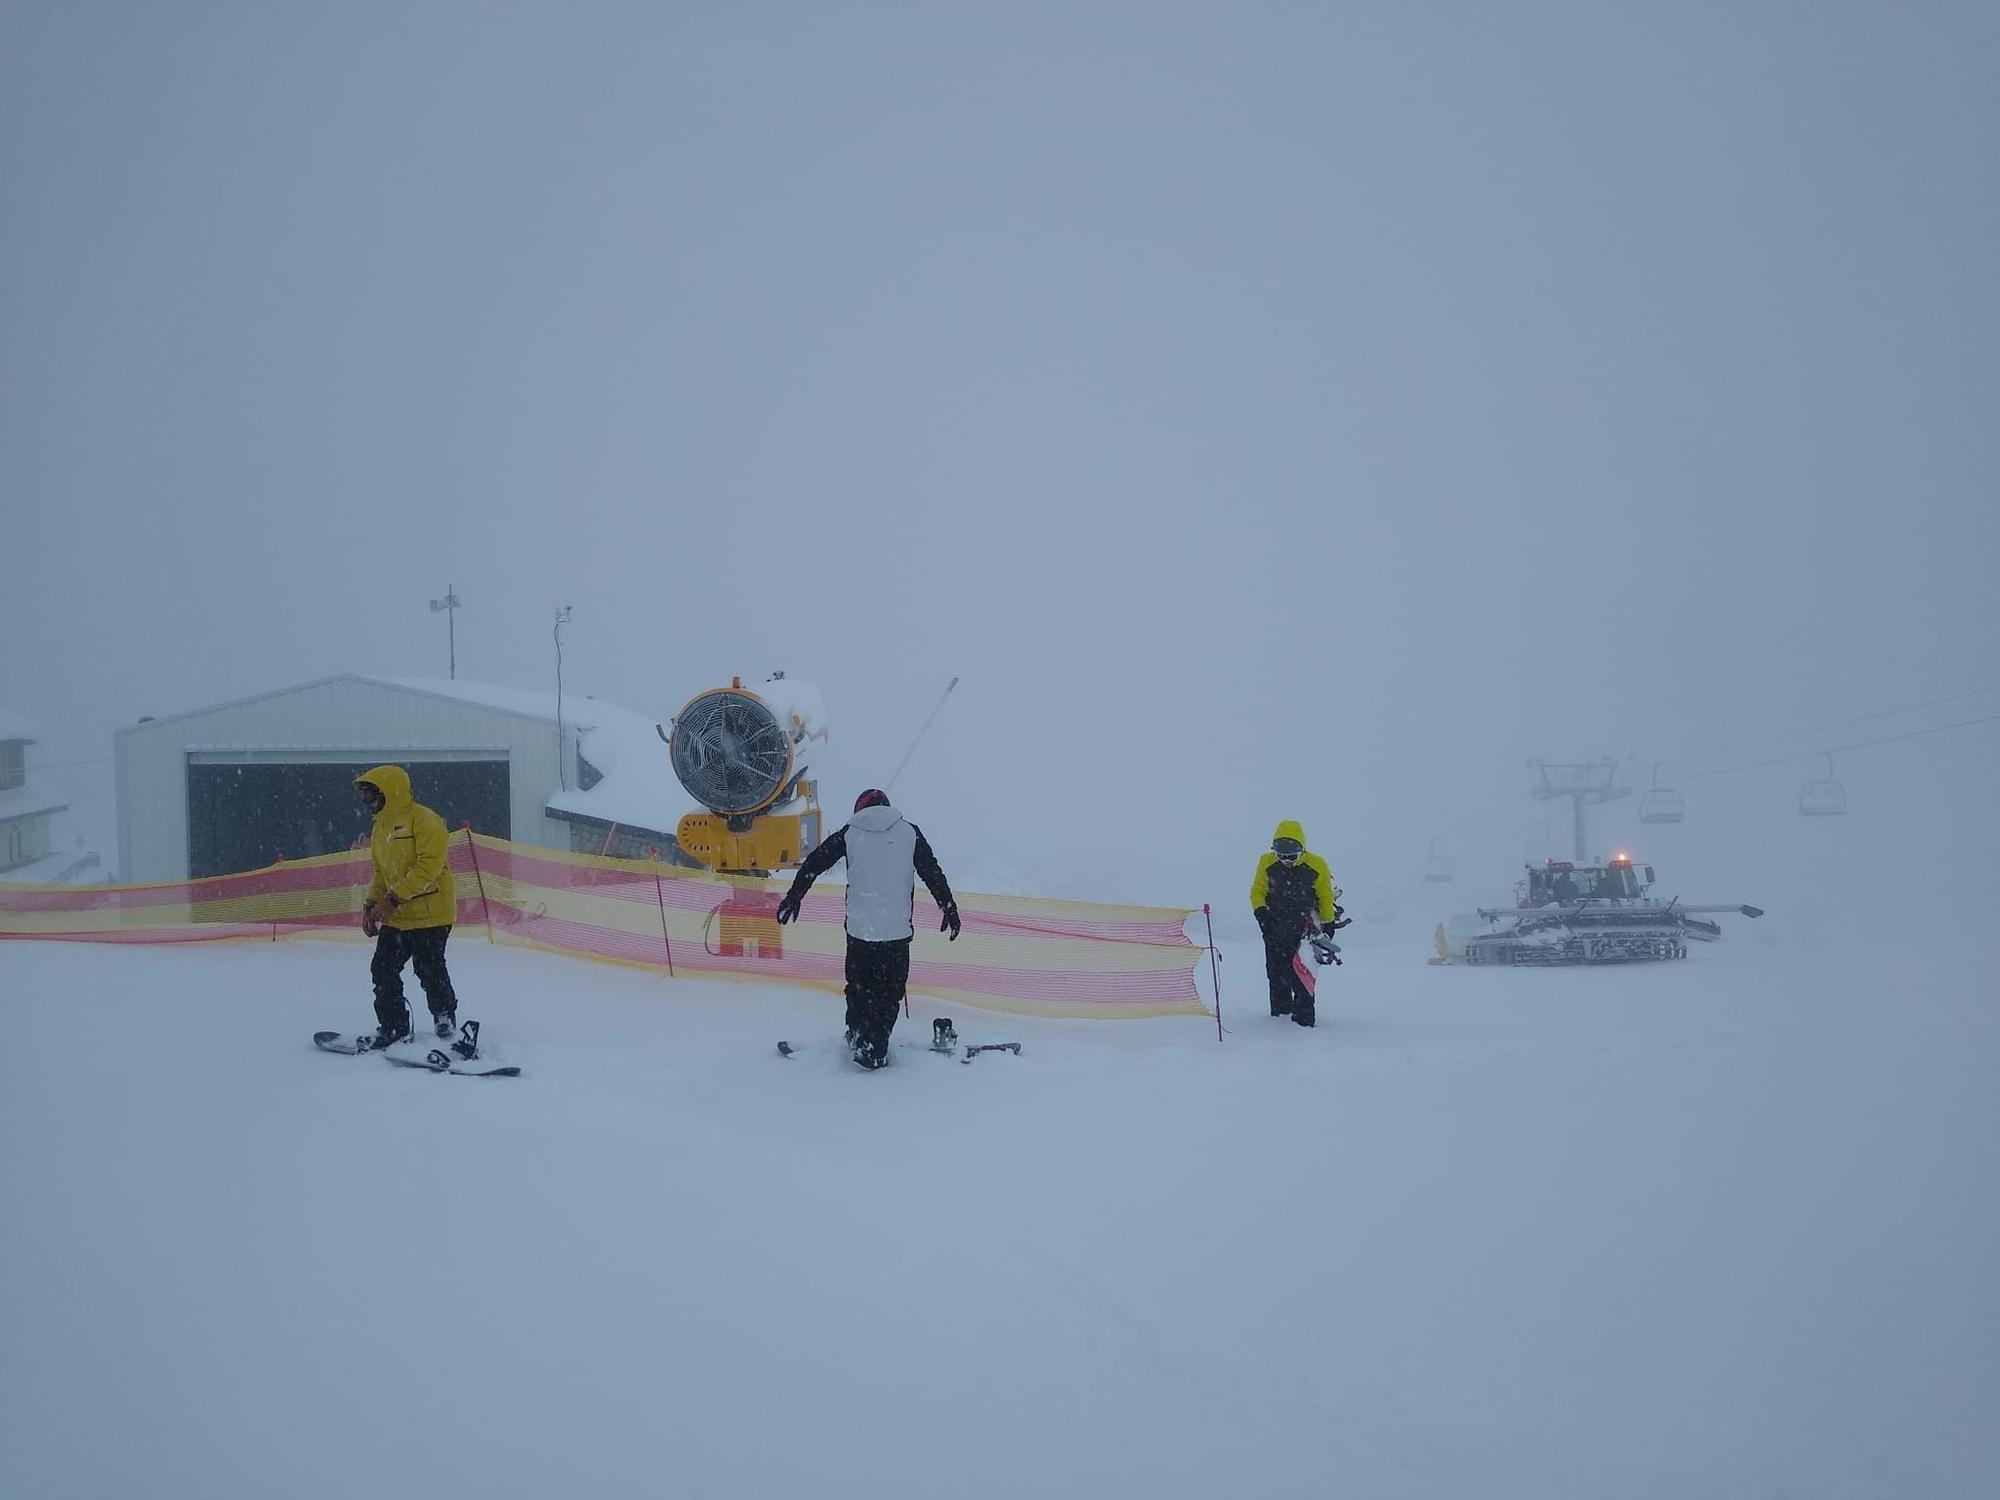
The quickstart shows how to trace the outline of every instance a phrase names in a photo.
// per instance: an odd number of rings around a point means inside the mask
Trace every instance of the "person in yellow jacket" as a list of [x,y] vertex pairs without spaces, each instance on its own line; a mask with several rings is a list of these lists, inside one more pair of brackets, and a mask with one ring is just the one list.
[[1300,823],[1287,819],[1277,825],[1270,848],[1260,856],[1251,886],[1251,903],[1263,937],[1272,1017],[1289,1016],[1301,1027],[1316,1025],[1314,996],[1298,979],[1294,964],[1301,940],[1312,931],[1332,932],[1337,925],[1345,925],[1338,902],[1340,893],[1323,858],[1307,850]]
[[377,940],[371,967],[378,1029],[371,1045],[381,1048],[410,1037],[410,1016],[400,972],[410,963],[426,995],[436,1036],[449,1037],[456,1028],[456,997],[445,961],[445,949],[456,914],[455,882],[447,858],[448,832],[437,813],[415,802],[406,770],[387,764],[370,770],[354,782],[359,798],[372,817],[370,842],[373,876],[363,901],[363,932]]

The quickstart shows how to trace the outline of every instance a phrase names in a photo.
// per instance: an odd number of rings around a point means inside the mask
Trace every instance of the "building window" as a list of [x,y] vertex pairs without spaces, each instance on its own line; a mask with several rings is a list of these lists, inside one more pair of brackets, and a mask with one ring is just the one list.
[[0,790],[19,788],[25,784],[25,741],[0,741]]
[[604,779],[601,771],[586,759],[579,748],[577,755],[577,784],[579,790],[589,791]]

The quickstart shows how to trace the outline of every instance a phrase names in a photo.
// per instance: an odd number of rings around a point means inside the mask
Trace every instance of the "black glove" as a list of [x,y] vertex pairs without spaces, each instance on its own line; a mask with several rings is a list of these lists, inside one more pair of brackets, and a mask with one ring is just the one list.
[[775,913],[776,919],[781,925],[790,923],[797,917],[800,907],[800,896],[788,893],[779,903]]
[[955,901],[946,904],[941,910],[942,919],[939,931],[949,931],[950,941],[956,941],[960,934],[962,923]]
[[1270,919],[1268,907],[1260,906],[1253,909],[1253,915],[1261,929],[1268,930]]
[[386,903],[390,911],[396,911],[402,903],[402,899],[392,890],[386,893]]

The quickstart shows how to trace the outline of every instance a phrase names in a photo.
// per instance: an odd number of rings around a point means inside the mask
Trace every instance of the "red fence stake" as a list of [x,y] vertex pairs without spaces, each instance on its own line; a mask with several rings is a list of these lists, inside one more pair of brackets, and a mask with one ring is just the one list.
[[655,872],[656,895],[659,905],[661,920],[663,940],[666,950],[667,964],[670,978],[674,976],[671,954],[671,944],[664,905],[663,890],[658,867],[659,861],[659,850],[657,846],[649,846],[649,851],[656,867]]
[[490,905],[483,883],[483,875],[478,864],[475,838],[468,819],[460,824],[467,836],[469,853],[471,857],[482,904],[490,944],[494,941]]
[[1203,909],[1208,936],[1208,947],[1211,959],[1212,983],[1215,999],[1215,1009],[1219,1043],[1223,1038],[1223,1029],[1221,1013],[1221,995],[1219,983],[1219,968],[1217,951],[1214,944],[1210,903],[1204,902]]

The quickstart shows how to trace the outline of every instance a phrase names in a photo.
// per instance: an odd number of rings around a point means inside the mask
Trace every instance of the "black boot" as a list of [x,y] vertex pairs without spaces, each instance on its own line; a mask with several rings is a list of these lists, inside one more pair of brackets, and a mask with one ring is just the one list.
[[378,993],[374,1007],[378,1023],[378,1029],[370,1045],[374,1047],[385,1047],[410,1038],[411,1032],[409,1007],[401,996],[385,997]]

